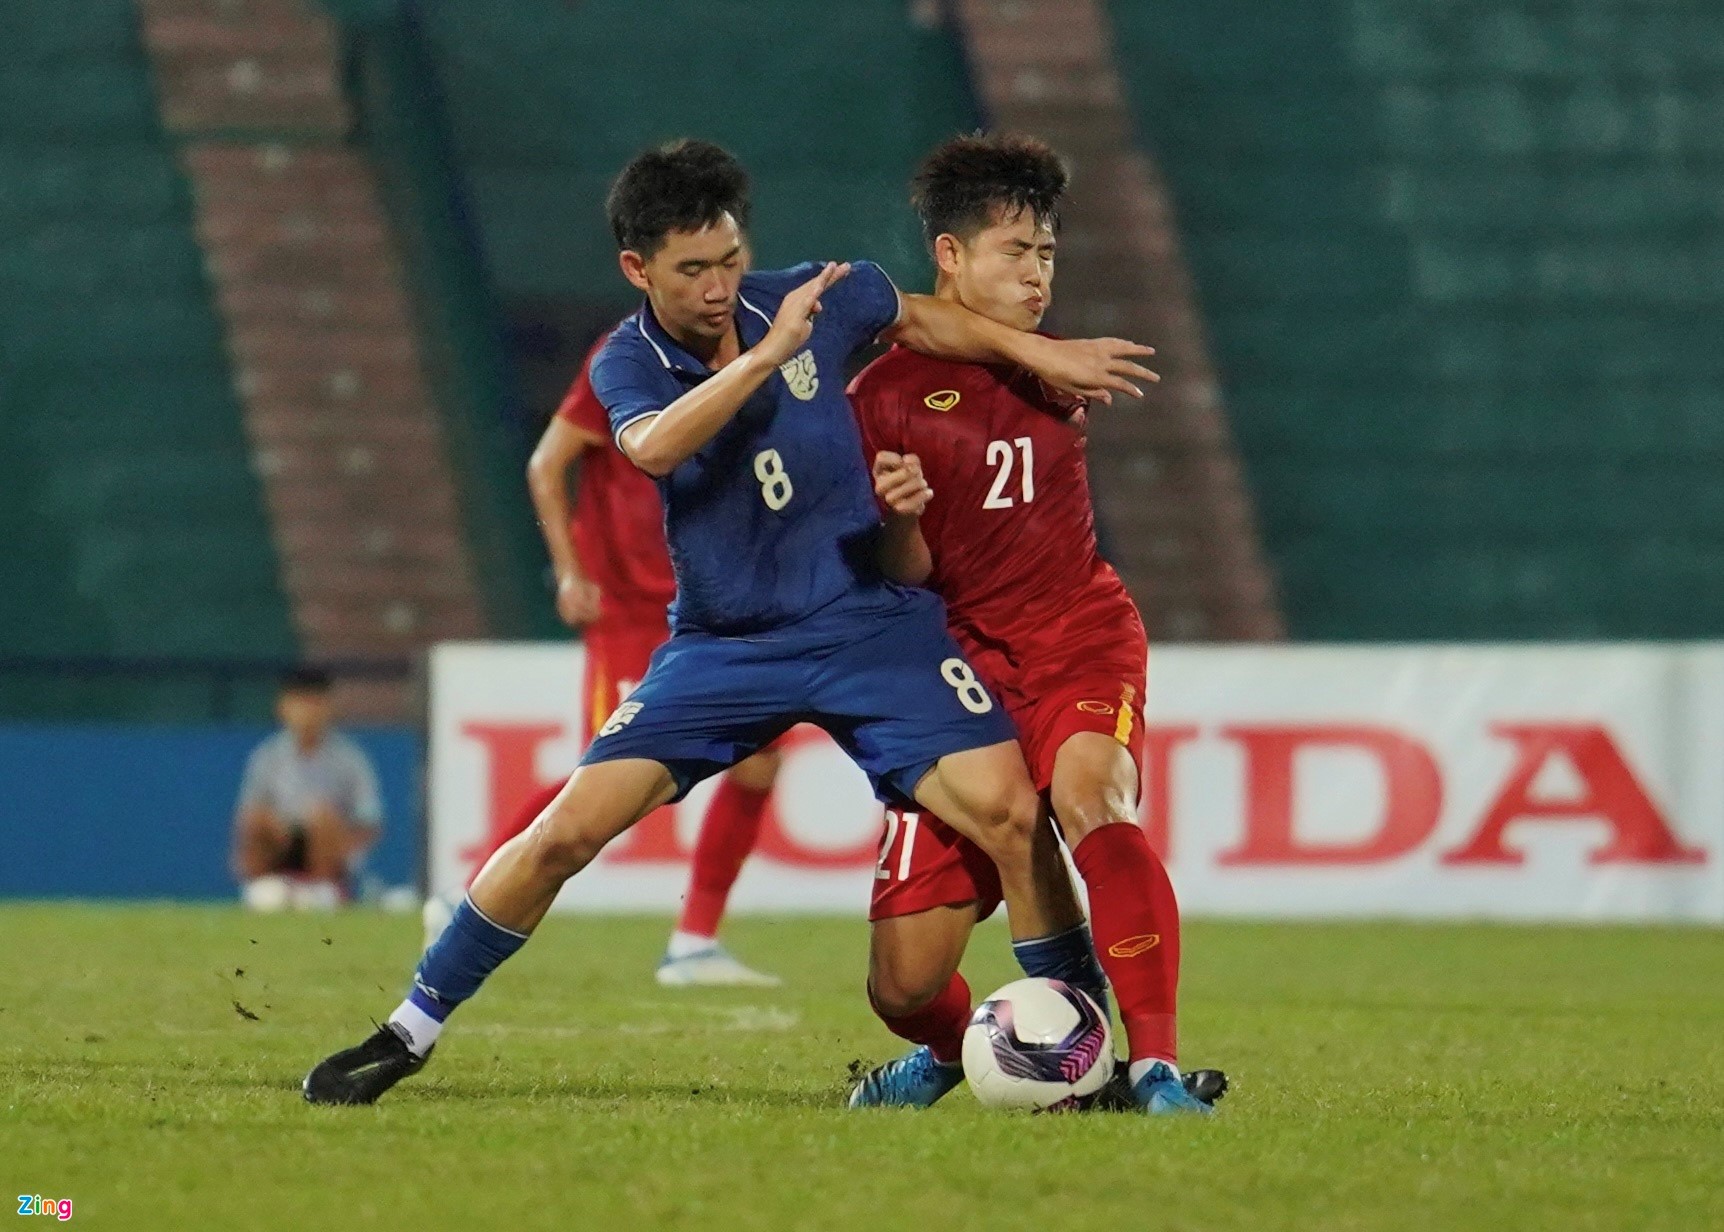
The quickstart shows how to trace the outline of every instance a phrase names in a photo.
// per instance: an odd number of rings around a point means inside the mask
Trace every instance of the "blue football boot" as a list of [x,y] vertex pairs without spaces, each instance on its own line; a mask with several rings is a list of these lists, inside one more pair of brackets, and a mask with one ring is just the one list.
[[1152,1115],[1196,1114],[1207,1115],[1214,1111],[1212,1099],[1219,1098],[1226,1088],[1225,1076],[1220,1078],[1220,1087],[1209,1101],[1203,1098],[1194,1090],[1194,1084],[1189,1084],[1169,1066],[1157,1061],[1131,1089],[1131,1095],[1139,1111]]
[[848,1102],[850,1108],[879,1107],[929,1107],[957,1086],[963,1079],[962,1065],[958,1063],[945,1064],[937,1061],[928,1047],[922,1046],[898,1058],[876,1067],[863,1076],[851,1093]]

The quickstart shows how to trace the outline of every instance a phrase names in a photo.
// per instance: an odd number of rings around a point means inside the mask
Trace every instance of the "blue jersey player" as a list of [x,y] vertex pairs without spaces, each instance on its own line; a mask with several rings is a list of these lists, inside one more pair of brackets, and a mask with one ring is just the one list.
[[302,1087],[311,1103],[368,1103],[424,1064],[449,1014],[525,942],[564,884],[633,823],[805,721],[823,726],[868,775],[881,799],[929,808],[996,861],[1015,939],[1038,939],[1059,927],[1045,916],[1034,851],[1052,841],[1009,723],[949,637],[938,598],[887,583],[876,560],[881,529],[870,473],[844,389],[847,358],[880,338],[951,360],[1017,363],[1061,389],[1104,400],[1154,375],[1133,362],[1149,349],[1116,340],[1058,341],[1015,330],[933,297],[901,295],[875,264],[827,264],[749,273],[747,175],[731,155],[705,142],[683,141],[642,153],[620,174],[607,203],[624,275],[646,298],[593,361],[591,378],[623,453],[660,484],[677,587],[671,638],[655,655],[646,678],[598,731],[581,765],[546,811],[486,863],[444,934],[423,955],[408,997],[373,1036],[315,1066]]

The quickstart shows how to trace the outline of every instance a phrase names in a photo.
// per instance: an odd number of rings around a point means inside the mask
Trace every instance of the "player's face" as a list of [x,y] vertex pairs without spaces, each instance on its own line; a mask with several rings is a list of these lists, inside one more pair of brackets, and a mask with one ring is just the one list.
[[1056,240],[1050,226],[1026,210],[1009,219],[998,219],[967,242],[953,240],[952,273],[960,301],[973,311],[1014,328],[1028,331],[1037,328],[1051,303]]
[[327,695],[319,691],[289,691],[281,694],[277,703],[277,715],[284,727],[303,743],[315,743],[327,729],[330,721],[330,703]]
[[654,256],[643,260],[634,252],[622,253],[624,275],[647,295],[659,323],[676,339],[707,351],[723,340],[732,328],[741,279],[750,261],[744,235],[734,219],[726,213],[719,222],[697,231],[672,231]]

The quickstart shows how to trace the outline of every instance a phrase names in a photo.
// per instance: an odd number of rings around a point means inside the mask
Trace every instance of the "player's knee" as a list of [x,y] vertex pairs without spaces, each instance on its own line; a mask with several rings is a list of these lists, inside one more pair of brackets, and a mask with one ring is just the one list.
[[1020,786],[1006,785],[977,803],[974,815],[979,845],[999,864],[1029,864],[1032,857],[1036,830],[1040,823],[1038,799],[1032,789],[1026,784]]
[[1108,824],[1135,824],[1135,809],[1122,792],[1108,788],[1105,784],[1066,792],[1056,791],[1053,795],[1052,806],[1061,830],[1069,844],[1075,845],[1089,834]]
[[1123,746],[1097,733],[1081,733],[1067,740],[1056,757],[1050,795],[1052,809],[1068,842],[1074,844],[1105,825],[1137,822],[1138,768]]
[[946,985],[951,976],[930,971],[918,972],[913,970],[877,968],[870,973],[868,984],[870,1003],[881,1018],[888,1019],[904,1018],[916,1013],[933,1002]]
[[547,878],[568,879],[592,862],[604,846],[605,839],[584,823],[579,812],[551,810],[540,816],[520,837],[526,857],[534,869]]

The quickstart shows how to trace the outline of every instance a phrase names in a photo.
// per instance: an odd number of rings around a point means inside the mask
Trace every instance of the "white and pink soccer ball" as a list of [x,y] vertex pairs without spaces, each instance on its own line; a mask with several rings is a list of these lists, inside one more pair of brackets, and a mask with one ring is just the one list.
[[1115,1065],[1109,1021],[1089,995],[1061,981],[1028,977],[1003,986],[976,1008],[963,1039],[962,1058],[966,1079],[979,1102],[989,1107],[1046,1111],[1082,1108],[1101,1090],[1112,1074]]

